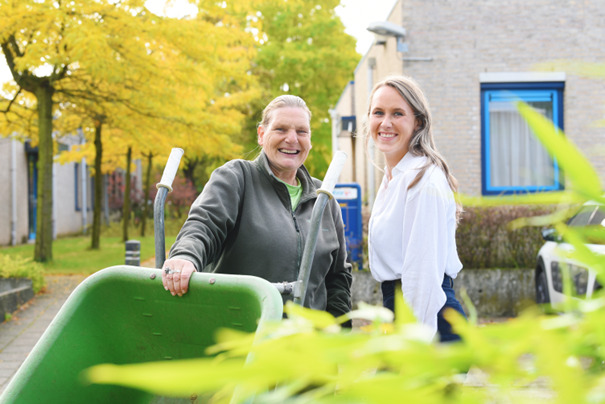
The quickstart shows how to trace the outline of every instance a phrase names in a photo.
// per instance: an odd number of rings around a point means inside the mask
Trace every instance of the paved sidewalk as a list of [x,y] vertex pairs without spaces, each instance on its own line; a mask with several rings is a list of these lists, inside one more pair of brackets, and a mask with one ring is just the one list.
[[85,279],[86,275],[67,275],[63,276],[46,276],[47,286],[47,292],[37,296],[15,313],[12,320],[0,324],[0,395],[6,387],[12,377],[35,345],[66,300],[78,284]]

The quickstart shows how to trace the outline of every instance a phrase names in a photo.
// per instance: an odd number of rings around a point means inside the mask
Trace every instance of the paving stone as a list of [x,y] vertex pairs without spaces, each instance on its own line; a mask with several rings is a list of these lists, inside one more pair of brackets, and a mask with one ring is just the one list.
[[2,363],[4,364],[0,370],[1,371],[11,372],[7,377],[11,376],[13,374],[18,370],[21,365],[23,361],[19,360],[20,361],[14,361],[6,362]]
[[[31,341],[29,344],[23,345],[11,344],[0,353],[0,358],[3,355],[16,353],[20,354],[23,353],[27,353],[31,351]],[[34,345],[36,341],[35,340]]]
[[8,379],[9,377],[13,376],[17,369],[16,368],[14,369],[0,369],[0,379],[4,378]]
[[41,334],[36,333],[35,335],[22,335],[10,344],[12,346],[32,346],[36,344],[39,339],[41,335]]
[[[28,352],[29,354],[29,349],[27,352],[15,353],[0,353],[0,360],[7,361],[12,361],[19,360],[24,361],[27,356]],[[0,365],[0,369],[4,368]]]
[[4,391],[10,380],[31,351],[73,290],[86,277],[82,275],[72,275],[68,276],[47,276],[47,293],[37,296],[15,313],[11,321],[0,324],[0,394]]

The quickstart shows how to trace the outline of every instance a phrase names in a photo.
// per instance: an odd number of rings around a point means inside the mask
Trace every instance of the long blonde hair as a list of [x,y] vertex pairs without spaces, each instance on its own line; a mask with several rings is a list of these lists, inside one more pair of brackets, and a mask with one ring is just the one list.
[[[438,151],[433,138],[431,123],[432,122],[430,108],[425,96],[422,90],[413,78],[406,76],[397,75],[388,77],[375,85],[369,98],[366,121],[362,129],[362,135],[365,137],[366,151],[368,142],[371,136],[369,132],[369,123],[373,98],[377,90],[385,86],[388,86],[396,90],[412,109],[419,124],[409,141],[408,152],[415,156],[426,156],[429,162],[422,167],[417,175],[408,187],[409,189],[416,185],[423,177],[426,172],[431,165],[435,165],[443,171],[450,187],[453,192],[457,194],[458,188],[458,182],[451,172],[450,168],[445,160]],[[457,213],[457,221],[462,213],[462,206],[456,197]]]

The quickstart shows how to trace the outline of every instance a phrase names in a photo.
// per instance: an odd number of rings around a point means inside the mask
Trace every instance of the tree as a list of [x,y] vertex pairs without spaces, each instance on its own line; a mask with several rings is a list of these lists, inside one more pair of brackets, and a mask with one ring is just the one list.
[[[105,1],[69,3],[65,2],[42,2],[31,0],[1,0],[0,5],[0,19],[4,22],[0,28],[0,46],[17,87],[11,94],[12,98],[1,103],[6,105],[3,124],[8,129],[17,126],[31,130],[26,135],[37,140],[39,151],[38,211],[35,261],[52,260],[52,207],[53,117],[58,99],[68,83],[78,83],[103,82],[108,76],[114,58],[108,57],[120,43],[120,29],[137,21],[137,17],[146,15],[142,0]],[[81,87],[78,94],[86,99],[103,98],[96,88]],[[35,95],[35,104],[27,103],[22,91]],[[31,125],[15,124],[15,119],[33,121]],[[35,106],[36,112],[35,118],[31,113]],[[93,35],[101,30],[104,35]]]
[[143,200],[142,213],[140,234],[142,238],[145,236],[147,219],[149,206],[148,202],[150,198],[151,173],[153,166],[152,162],[155,155],[151,152],[142,155],[146,158],[146,169],[144,181]]
[[[141,149],[146,149],[162,129],[164,139],[178,144],[199,146],[203,137],[206,153],[217,155],[229,154],[239,146],[229,138],[231,134],[241,132],[239,125],[244,116],[240,106],[256,94],[254,78],[247,74],[254,51],[250,44],[252,39],[240,26],[226,18],[216,5],[202,11],[196,20],[178,21],[153,15],[146,11],[143,0],[132,0],[73,3],[1,0],[0,17],[6,24],[0,27],[0,44],[17,85],[11,92],[12,98],[5,101],[4,126],[19,125],[30,130],[28,135],[37,139],[40,147],[39,216],[35,259],[42,261],[52,259],[51,208],[52,183],[51,179],[53,115],[60,120],[64,134],[78,126],[95,129],[84,133],[94,133],[96,188],[101,189],[101,174],[103,170],[103,128],[119,131]],[[97,249],[100,227],[100,203],[95,203],[92,246]],[[22,93],[22,89],[36,96],[34,104]],[[32,104],[38,108],[37,119],[32,121]],[[31,128],[39,128],[37,137]]]
[[361,56],[355,50],[355,39],[344,32],[344,26],[333,9],[340,4],[339,0],[316,1],[290,0],[286,1],[269,1],[259,4],[257,8],[263,31],[258,38],[254,74],[258,77],[264,91],[261,105],[257,104],[248,122],[247,129],[252,134],[252,143],[256,145],[256,124],[260,119],[260,112],[268,101],[279,95],[288,93],[302,97],[313,113],[311,124],[312,130],[313,148],[305,164],[314,176],[323,178],[331,159],[331,126],[329,122],[329,109],[334,106],[347,82],[352,78],[352,73]]
[[[8,101],[7,106],[4,112],[8,113],[23,89],[34,95],[38,119],[37,123],[39,155],[38,165],[39,177],[37,192],[38,196],[37,233],[35,248],[35,261],[44,261],[52,259],[52,163],[53,153],[52,130],[52,99],[55,92],[55,83],[63,79],[66,75],[66,67],[53,67],[53,71],[49,75],[40,77],[34,74],[33,71],[23,70],[18,66],[19,61],[25,54],[20,46],[20,42],[27,42],[27,39],[21,41],[16,37],[16,33],[7,34],[3,33],[0,40],[1,47],[14,79],[19,87],[12,99]],[[33,34],[29,34],[29,41],[34,41]],[[0,8],[0,12],[5,9]]]

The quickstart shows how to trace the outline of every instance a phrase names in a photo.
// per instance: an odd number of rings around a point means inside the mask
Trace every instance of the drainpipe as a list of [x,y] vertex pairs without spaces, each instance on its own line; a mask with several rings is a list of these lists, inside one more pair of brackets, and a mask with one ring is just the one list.
[[[375,169],[373,161],[375,155],[374,148],[374,142],[370,135],[368,139],[367,148],[367,152],[369,157],[367,160],[367,167],[368,189],[368,207],[371,212],[373,205],[375,198]],[[368,101],[373,89],[374,83],[374,72],[376,64],[376,58],[368,58],[368,75],[367,79],[368,85]]]
[[[86,234],[87,228],[87,171],[86,162],[85,158],[82,158],[81,163],[81,178],[82,200],[82,218],[83,234]],[[78,132],[81,139],[81,144],[84,145],[86,141],[81,128],[79,128]]]
[[15,246],[17,243],[17,179],[16,160],[17,156],[16,149],[16,139],[13,137],[17,134],[13,134],[11,141],[11,168],[10,166],[11,174],[11,196],[12,194],[11,203],[11,245]]
[[340,149],[338,148],[339,120],[340,118],[338,113],[337,110],[333,109],[329,109],[330,117],[331,115],[332,127],[332,155],[333,155]]

